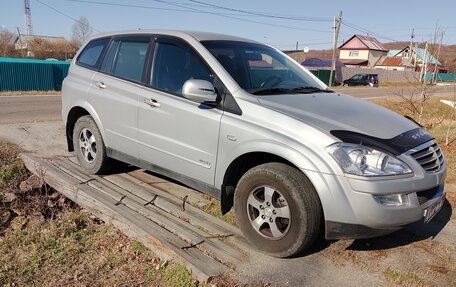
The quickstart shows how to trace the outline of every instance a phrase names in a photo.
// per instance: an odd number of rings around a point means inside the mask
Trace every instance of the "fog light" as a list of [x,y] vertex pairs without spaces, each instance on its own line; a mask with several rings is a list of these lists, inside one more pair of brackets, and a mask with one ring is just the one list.
[[402,206],[409,205],[409,199],[408,194],[394,194],[392,195],[374,195],[374,199],[380,204],[387,206]]

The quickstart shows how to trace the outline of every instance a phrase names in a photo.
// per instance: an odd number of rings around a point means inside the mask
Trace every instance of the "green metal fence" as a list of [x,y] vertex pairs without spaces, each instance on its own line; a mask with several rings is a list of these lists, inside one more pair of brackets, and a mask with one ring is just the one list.
[[0,58],[0,91],[38,91],[61,90],[63,80],[67,75],[70,63],[62,61],[26,59],[18,58]]
[[[316,76],[323,82],[328,85],[329,83],[330,75],[331,71],[330,70],[326,70],[320,69],[318,70],[310,70],[310,72]],[[336,81],[336,74],[334,71],[333,78],[333,85]]]
[[[456,80],[456,74],[454,73],[437,73],[435,76],[436,81],[439,82],[455,82]],[[432,78],[432,73],[431,76]]]

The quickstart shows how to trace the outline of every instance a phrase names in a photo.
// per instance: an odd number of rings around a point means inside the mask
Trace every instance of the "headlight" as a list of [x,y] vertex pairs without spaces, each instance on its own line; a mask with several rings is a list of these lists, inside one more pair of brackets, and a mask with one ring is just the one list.
[[364,146],[355,144],[341,143],[337,143],[325,148],[327,150],[346,173],[363,176],[373,176],[396,175],[411,173],[412,172],[408,165],[392,155]]

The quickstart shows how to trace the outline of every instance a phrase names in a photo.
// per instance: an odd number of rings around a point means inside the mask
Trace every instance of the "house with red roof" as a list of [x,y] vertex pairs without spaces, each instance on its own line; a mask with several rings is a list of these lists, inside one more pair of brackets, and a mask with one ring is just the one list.
[[378,61],[381,57],[387,56],[388,52],[383,46],[376,38],[369,36],[357,35],[353,35],[350,39],[346,41],[338,48],[340,52],[339,56],[339,60],[347,66],[366,66],[373,67]]

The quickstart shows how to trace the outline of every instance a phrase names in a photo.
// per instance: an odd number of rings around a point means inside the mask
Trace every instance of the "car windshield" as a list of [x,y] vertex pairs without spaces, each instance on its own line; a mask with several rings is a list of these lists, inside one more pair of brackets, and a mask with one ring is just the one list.
[[258,95],[300,93],[329,92],[326,88],[317,82],[296,63],[274,49],[266,45],[234,41],[203,41],[202,43],[213,55],[238,84],[243,89],[253,94]]

